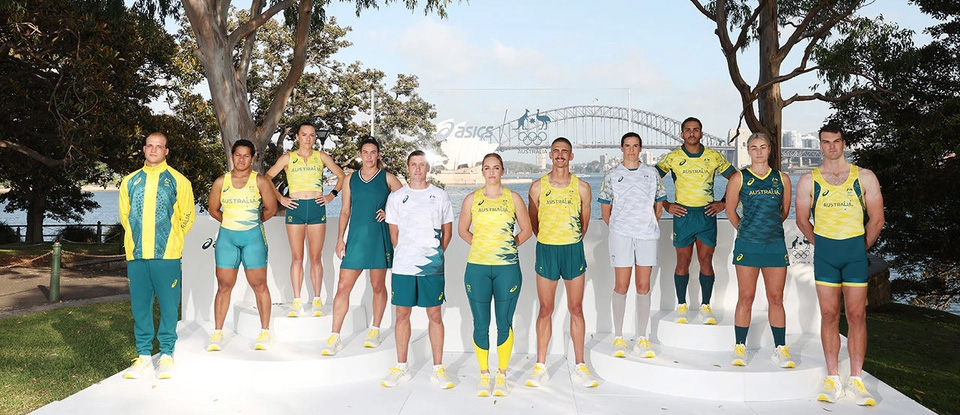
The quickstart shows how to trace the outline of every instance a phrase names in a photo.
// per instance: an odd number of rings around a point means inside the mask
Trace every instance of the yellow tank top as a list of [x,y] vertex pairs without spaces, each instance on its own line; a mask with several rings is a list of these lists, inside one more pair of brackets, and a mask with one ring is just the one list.
[[323,192],[323,170],[324,166],[319,151],[313,151],[310,157],[303,158],[294,151],[288,153],[290,158],[288,164],[285,168],[288,187],[290,193],[301,192]]
[[239,188],[234,187],[229,173],[224,176],[223,187],[220,197],[221,209],[223,213],[223,217],[221,226],[226,229],[237,231],[247,230],[260,225],[260,210],[262,199],[257,184],[257,172],[251,172],[247,182],[243,187]]
[[579,178],[571,174],[570,184],[564,188],[555,188],[550,185],[548,176],[542,176],[538,210],[539,232],[537,236],[538,242],[551,245],[566,245],[575,243],[581,240],[582,236],[581,229],[581,201],[579,193]]
[[822,175],[819,168],[812,170],[813,186],[813,202],[812,207],[814,223],[814,234],[836,240],[847,239],[865,234],[864,222],[865,214],[865,206],[859,179],[858,167],[850,164],[850,170],[846,181],[840,185],[830,185]]
[[518,263],[517,247],[514,239],[515,215],[516,209],[512,196],[512,192],[505,187],[501,196],[496,199],[485,198],[482,188],[475,191],[473,203],[471,207],[471,215],[473,227],[473,237],[467,263],[483,265],[508,265]]

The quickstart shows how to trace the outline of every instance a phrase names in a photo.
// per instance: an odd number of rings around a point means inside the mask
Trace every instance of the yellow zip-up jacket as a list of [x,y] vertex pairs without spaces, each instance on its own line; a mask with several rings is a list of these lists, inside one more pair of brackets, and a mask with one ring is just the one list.
[[194,198],[190,181],[164,161],[155,167],[144,167],[124,177],[120,185],[119,206],[120,222],[125,231],[124,245],[127,260],[144,259],[181,259],[185,236],[192,226],[196,217]]

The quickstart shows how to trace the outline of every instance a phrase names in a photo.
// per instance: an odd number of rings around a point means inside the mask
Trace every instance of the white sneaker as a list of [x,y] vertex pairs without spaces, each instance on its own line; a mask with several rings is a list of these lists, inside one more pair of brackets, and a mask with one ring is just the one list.
[[843,385],[841,384],[839,376],[829,376],[821,379],[822,387],[821,391],[817,396],[817,401],[832,403],[836,403],[843,395]]
[[159,379],[171,379],[173,376],[174,365],[175,366],[172,356],[166,354],[162,354],[158,362],[158,370],[156,376]]
[[623,340],[621,336],[616,336],[612,343],[614,348],[614,352],[612,354],[613,357],[622,358],[626,358],[626,352],[628,348],[628,344]]
[[678,304],[677,311],[677,315],[679,316],[675,319],[675,323],[680,324],[687,324],[688,322],[686,315],[688,311],[688,307],[686,303]]
[[789,346],[782,345],[775,348],[773,354],[772,359],[777,363],[779,367],[784,368],[795,368],[796,365],[791,356],[789,352]]
[[223,346],[223,341],[224,337],[222,331],[223,330],[216,330],[210,337],[207,342],[206,351],[210,352],[215,351],[221,351]]
[[431,382],[438,386],[441,389],[449,389],[455,386],[451,379],[448,376],[445,371],[445,368],[442,364],[439,368],[435,369],[433,373],[430,378]]
[[268,330],[261,330],[261,331],[256,340],[254,346],[255,350],[265,351],[269,349],[272,344],[273,340],[272,336]]
[[860,377],[849,377],[847,384],[847,390],[853,394],[856,404],[862,406],[876,406],[876,402],[872,395],[867,391]]
[[313,299],[312,304],[312,316],[316,317],[320,317],[324,316],[324,314],[322,310],[322,300],[318,297]]
[[653,351],[651,342],[645,337],[640,337],[637,341],[634,347],[634,352],[641,356],[643,358],[653,358],[656,356],[654,351]]
[[584,363],[581,363],[576,365],[574,372],[571,376],[575,382],[579,382],[583,386],[589,388],[595,387],[599,385],[598,381],[594,378],[589,369]]
[[398,367],[392,367],[387,376],[381,381],[381,385],[385,387],[393,387],[397,386],[401,382],[409,380],[411,376],[407,370],[402,369]]
[[340,337],[338,334],[331,334],[326,341],[325,346],[321,351],[321,355],[326,356],[333,356],[342,350],[342,345]]
[[494,396],[506,396],[508,393],[505,374],[498,372],[495,378],[493,393]]
[[489,397],[491,394],[492,382],[490,373],[480,373],[480,381],[478,384],[478,390],[476,395],[479,397]]
[[530,377],[526,380],[525,385],[529,387],[537,387],[541,386],[545,383],[548,378],[547,370],[545,364],[541,363],[535,363],[533,370]]
[[381,343],[380,334],[380,330],[377,328],[371,328],[366,335],[365,341],[364,343],[364,347],[369,348],[374,348],[378,347]]
[[287,317],[299,317],[303,315],[303,305],[301,299],[294,299],[287,314]]
[[139,356],[133,360],[132,365],[124,372],[123,377],[126,379],[137,379],[142,377],[148,373],[153,371],[153,364],[150,356]]
[[734,350],[733,359],[731,364],[734,366],[739,366],[741,367],[746,366],[746,353],[745,344],[739,343],[734,345]]
[[702,316],[703,320],[703,324],[708,325],[716,325],[717,321],[714,317],[712,310],[709,304],[702,304],[700,308],[700,312]]

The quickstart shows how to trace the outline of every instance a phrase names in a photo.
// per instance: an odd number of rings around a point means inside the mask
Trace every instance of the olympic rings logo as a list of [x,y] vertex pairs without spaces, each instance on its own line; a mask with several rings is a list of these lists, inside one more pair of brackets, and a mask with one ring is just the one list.
[[540,145],[544,143],[547,139],[547,135],[546,131],[521,131],[518,135],[521,142],[527,145]]

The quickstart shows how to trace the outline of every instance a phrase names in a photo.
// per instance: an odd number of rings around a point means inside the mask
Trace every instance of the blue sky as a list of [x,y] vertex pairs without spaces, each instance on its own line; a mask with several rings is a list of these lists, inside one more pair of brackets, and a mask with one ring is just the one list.
[[[628,90],[631,106],[679,119],[692,115],[703,119],[705,130],[721,136],[737,124],[740,105],[710,23],[688,0],[511,1],[477,0],[449,6],[447,20],[403,8],[403,2],[364,11],[358,19],[353,13],[352,2],[331,4],[327,15],[336,17],[340,25],[354,28],[347,38],[355,44],[336,55],[338,61],[361,61],[367,66],[384,70],[387,74],[410,73],[420,76],[422,95],[437,106],[439,120],[451,118],[477,125],[500,125],[506,110],[514,118],[528,108],[550,109],[568,105],[627,105]],[[878,0],[861,11],[868,16],[882,15],[888,20],[919,32],[932,21],[904,0]],[[806,132],[815,131],[829,113],[827,104],[806,102],[792,105],[784,111],[784,128]],[[807,92],[816,78],[810,77],[781,85],[785,96]],[[741,54],[741,66],[756,67],[756,54]],[[747,80],[757,79],[755,72],[747,71]]]

